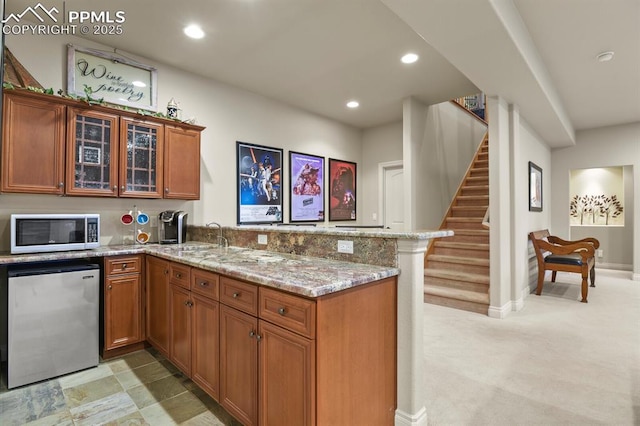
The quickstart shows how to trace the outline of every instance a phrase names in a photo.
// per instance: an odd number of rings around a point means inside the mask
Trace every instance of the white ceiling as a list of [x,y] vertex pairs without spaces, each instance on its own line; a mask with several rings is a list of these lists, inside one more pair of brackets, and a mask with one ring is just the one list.
[[[429,105],[482,90],[519,105],[523,118],[554,147],[572,145],[575,130],[640,121],[640,0],[227,0],[192,0],[179,2],[166,0],[65,0],[65,10],[125,11],[124,35],[98,36],[93,40],[125,52],[162,62],[254,92],[353,126],[366,128],[402,119],[402,100],[411,95]],[[183,36],[182,28],[193,21],[202,25],[207,36],[196,42]],[[37,0],[7,0],[6,13],[21,12]],[[400,64],[399,58],[409,50],[419,54],[421,59],[413,65]],[[595,55],[604,50],[615,50],[615,57],[610,63],[597,63]],[[63,8],[63,0],[41,0],[44,6]],[[354,111],[344,107],[349,99],[359,99],[361,107]]]

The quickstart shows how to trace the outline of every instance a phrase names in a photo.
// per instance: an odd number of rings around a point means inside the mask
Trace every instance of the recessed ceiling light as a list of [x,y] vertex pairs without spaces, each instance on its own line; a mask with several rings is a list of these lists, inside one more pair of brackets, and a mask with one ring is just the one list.
[[184,28],[184,32],[188,37],[196,39],[200,39],[204,37],[205,34],[201,27],[195,24],[192,24]]
[[413,53],[408,53],[403,56],[402,55],[401,61],[406,64],[410,64],[416,62],[419,58],[419,56],[417,54]]
[[603,52],[597,55],[596,57],[599,62],[606,62],[611,60],[612,58],[613,60],[614,52],[612,51],[606,51],[608,52]]
[[354,100],[350,101],[345,105],[349,108],[355,108],[359,107],[359,102]]

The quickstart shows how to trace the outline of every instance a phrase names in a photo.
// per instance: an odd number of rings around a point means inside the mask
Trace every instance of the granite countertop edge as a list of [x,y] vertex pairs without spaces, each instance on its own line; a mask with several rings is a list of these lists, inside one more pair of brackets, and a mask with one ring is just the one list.
[[399,275],[398,268],[353,263],[320,258],[279,253],[235,247],[221,249],[213,244],[190,242],[183,245],[163,245],[157,244],[125,246],[106,246],[90,250],[13,255],[0,254],[0,266],[37,262],[80,259],[137,254],[147,254],[243,280],[312,298],[318,297],[355,287],[375,281]]

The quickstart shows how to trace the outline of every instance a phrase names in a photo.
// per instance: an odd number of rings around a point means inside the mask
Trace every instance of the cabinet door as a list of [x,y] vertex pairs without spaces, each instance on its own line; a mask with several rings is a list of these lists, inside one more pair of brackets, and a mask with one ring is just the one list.
[[105,350],[108,350],[143,341],[142,315],[141,304],[141,278],[140,274],[129,274],[105,280]]
[[170,318],[171,322],[170,331],[170,360],[181,370],[188,376],[191,376],[191,348],[192,340],[191,336],[192,314],[192,308],[193,302],[191,301],[190,292],[179,286],[175,285],[170,285]]
[[159,351],[168,358],[169,355],[169,262],[150,256],[146,256],[146,322],[147,340]]
[[264,321],[260,320],[259,334],[261,337],[259,343],[259,381],[260,385],[259,394],[259,425],[264,426],[289,425],[315,425],[315,341],[306,338]]
[[219,337],[219,316],[220,308],[219,302],[197,295],[192,292],[192,300],[193,304],[192,309],[193,316],[192,327],[192,380],[197,384],[215,400],[219,400],[219,354],[220,350]]
[[226,410],[246,426],[257,425],[257,382],[258,378],[257,369],[257,318],[251,316],[221,304],[220,313],[220,403]]
[[114,197],[118,195],[117,179],[118,155],[118,116],[105,113],[101,113],[69,107],[67,112],[66,183],[66,193],[77,195],[108,196]]
[[172,126],[165,126],[164,184],[164,198],[179,199],[196,200],[200,198],[200,131],[183,129]]
[[64,173],[65,121],[66,107],[52,100],[34,95],[8,92],[3,97],[3,135],[1,158],[2,164],[1,191],[6,192],[64,194]]
[[163,157],[164,125],[122,117],[120,127],[120,173],[119,180],[120,188],[119,196],[124,197],[147,198],[162,198],[163,168]]

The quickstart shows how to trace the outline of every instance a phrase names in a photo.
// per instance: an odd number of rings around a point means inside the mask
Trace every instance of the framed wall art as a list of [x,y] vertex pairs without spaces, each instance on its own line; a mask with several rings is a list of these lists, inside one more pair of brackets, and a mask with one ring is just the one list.
[[282,183],[281,174],[283,155],[282,149],[263,146],[237,141],[237,221],[238,225],[247,224],[259,224],[282,223],[283,219]]
[[144,110],[157,111],[157,72],[155,68],[141,64],[118,55],[98,50],[82,48],[68,44],[67,73],[67,93],[74,96],[86,97],[85,86],[90,88],[91,97],[95,99],[101,99],[105,102]]
[[324,221],[325,213],[324,192],[324,168],[325,158],[317,156],[290,151],[289,154],[289,164],[290,174],[289,178],[290,186],[290,213],[289,218],[290,222],[320,222]]
[[328,174],[330,182],[329,199],[329,221],[343,221],[356,220],[356,187],[357,163],[334,159],[329,159],[329,170]]
[[541,168],[532,162],[529,162],[529,211],[540,212],[543,210],[543,193],[542,170]]

